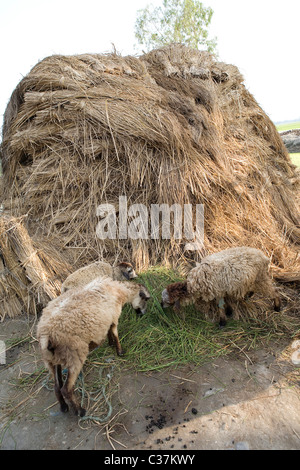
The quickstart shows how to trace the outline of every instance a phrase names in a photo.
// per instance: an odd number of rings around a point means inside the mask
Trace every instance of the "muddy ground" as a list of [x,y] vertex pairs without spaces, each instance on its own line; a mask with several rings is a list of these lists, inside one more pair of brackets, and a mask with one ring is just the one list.
[[[64,414],[60,412],[53,392],[42,386],[40,381],[26,389],[21,388],[19,380],[27,377],[41,365],[37,342],[32,339],[7,350],[5,364],[0,365],[0,449],[53,449],[156,450],[230,450],[296,450],[300,448],[300,369],[291,363],[291,343],[269,345],[266,349],[247,352],[242,351],[238,354],[216,359],[203,366],[191,365],[171,370],[147,373],[140,373],[117,370],[111,379],[113,392],[111,396],[112,412],[107,423],[80,422],[71,412]],[[33,327],[26,319],[6,320],[0,327],[0,340],[5,341],[12,338],[24,338]]]

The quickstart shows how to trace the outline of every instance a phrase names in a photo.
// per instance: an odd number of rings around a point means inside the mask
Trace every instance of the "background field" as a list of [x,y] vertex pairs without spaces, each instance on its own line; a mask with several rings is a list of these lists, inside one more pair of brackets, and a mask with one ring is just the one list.
[[293,129],[299,129],[300,127],[300,121],[296,121],[292,122],[284,123],[276,125],[278,132],[281,132]]
[[290,154],[292,162],[296,165],[300,167],[300,153],[293,153],[295,154]]
[[[275,126],[277,127],[278,132],[283,132],[289,130],[296,129],[300,129],[300,121],[293,121],[295,122],[283,123]],[[296,165],[300,167],[300,153],[292,153],[294,154],[290,154],[292,162]]]

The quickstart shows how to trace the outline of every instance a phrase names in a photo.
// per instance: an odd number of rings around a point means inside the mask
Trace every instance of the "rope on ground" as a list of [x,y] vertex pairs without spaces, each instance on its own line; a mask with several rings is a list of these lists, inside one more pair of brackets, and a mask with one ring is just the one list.
[[[111,365],[109,371],[106,375],[106,379],[103,379],[102,375],[104,370],[107,366],[100,367],[99,372],[99,379],[103,384],[101,390],[106,404],[108,408],[106,416],[102,418],[97,416],[90,415],[86,415],[80,418],[78,422],[89,420],[104,423],[109,420],[112,413],[112,407],[111,403],[108,398],[106,392],[106,388],[110,381],[113,375],[114,365]],[[89,399],[95,402],[99,400],[90,396],[100,393],[98,392],[87,392],[82,371],[81,371],[78,377],[77,382],[77,388],[81,396],[81,406],[83,407],[84,401],[88,394],[90,397]],[[46,387],[45,388],[50,391],[54,391],[54,387],[49,386],[50,373],[42,383],[42,387]],[[64,369],[62,373],[65,375],[67,374],[67,369]],[[109,358],[106,362],[110,362]]]
[[[103,396],[108,409],[106,416],[102,418],[97,416],[90,415],[86,415],[83,417],[79,418],[79,423],[83,421],[89,420],[101,423],[104,423],[109,420],[110,417],[112,413],[112,406],[106,394],[106,388],[110,381],[113,375],[113,371],[114,367],[113,364],[110,368],[110,372],[106,374],[106,380],[103,380],[103,379],[102,376],[105,366],[100,368],[99,371],[99,379],[101,382],[103,381],[102,390],[102,394]],[[85,389],[83,376],[81,376],[82,385],[82,389],[81,391],[82,395],[81,402],[81,406],[83,406],[83,402],[85,397]],[[99,392],[92,392],[94,393],[90,393],[90,395],[94,394]],[[90,398],[94,401],[98,401],[92,398]]]

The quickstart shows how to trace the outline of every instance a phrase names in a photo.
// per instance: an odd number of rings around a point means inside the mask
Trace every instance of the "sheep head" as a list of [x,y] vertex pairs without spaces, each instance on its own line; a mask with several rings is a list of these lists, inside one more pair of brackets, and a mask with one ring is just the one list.
[[122,277],[128,280],[136,278],[137,276],[133,267],[130,263],[124,262],[120,263],[115,267],[118,269],[120,273],[120,274],[121,279]]
[[175,310],[180,310],[180,301],[188,296],[187,286],[187,282],[179,282],[168,285],[163,291],[162,294],[162,300],[161,305],[164,309],[170,306],[173,306]]
[[151,296],[150,295],[149,291],[143,285],[139,284],[138,285],[138,290],[132,301],[132,306],[136,311],[137,315],[141,315],[140,316],[145,314],[147,309],[147,303]]

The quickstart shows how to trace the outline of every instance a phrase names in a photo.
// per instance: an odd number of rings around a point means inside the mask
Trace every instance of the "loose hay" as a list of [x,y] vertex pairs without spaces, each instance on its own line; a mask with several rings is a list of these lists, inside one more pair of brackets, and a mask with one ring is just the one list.
[[[73,269],[98,258],[113,262],[119,259],[130,259],[139,271],[157,263],[176,266],[186,266],[187,254],[184,250],[186,240],[99,240],[96,235],[97,218],[96,207],[103,203],[112,203],[118,209],[119,195],[128,196],[128,204],[143,203],[150,209],[151,204],[205,204],[205,248],[208,253],[232,246],[249,245],[262,249],[271,258],[274,276],[283,281],[297,281],[300,277],[299,245],[300,239],[299,214],[299,172],[293,164],[274,125],[245,87],[242,76],[235,66],[217,62],[210,53],[193,50],[181,45],[172,45],[149,53],[138,58],[129,56],[90,54],[74,56],[51,56],[38,63],[19,84],[13,93],[4,116],[2,151],[3,179],[2,191],[5,208],[14,216],[28,215],[28,232],[44,246],[48,244],[47,236],[51,235],[51,245],[69,261]],[[191,258],[199,261],[200,254],[193,252]]]
[[7,316],[14,317],[23,312],[34,314],[60,293],[62,280],[70,271],[70,267],[67,263],[63,263],[61,258],[50,249],[48,253],[30,238],[27,231],[24,226],[21,218],[17,219],[3,214],[0,218],[0,300],[1,304],[0,315],[0,322]]

